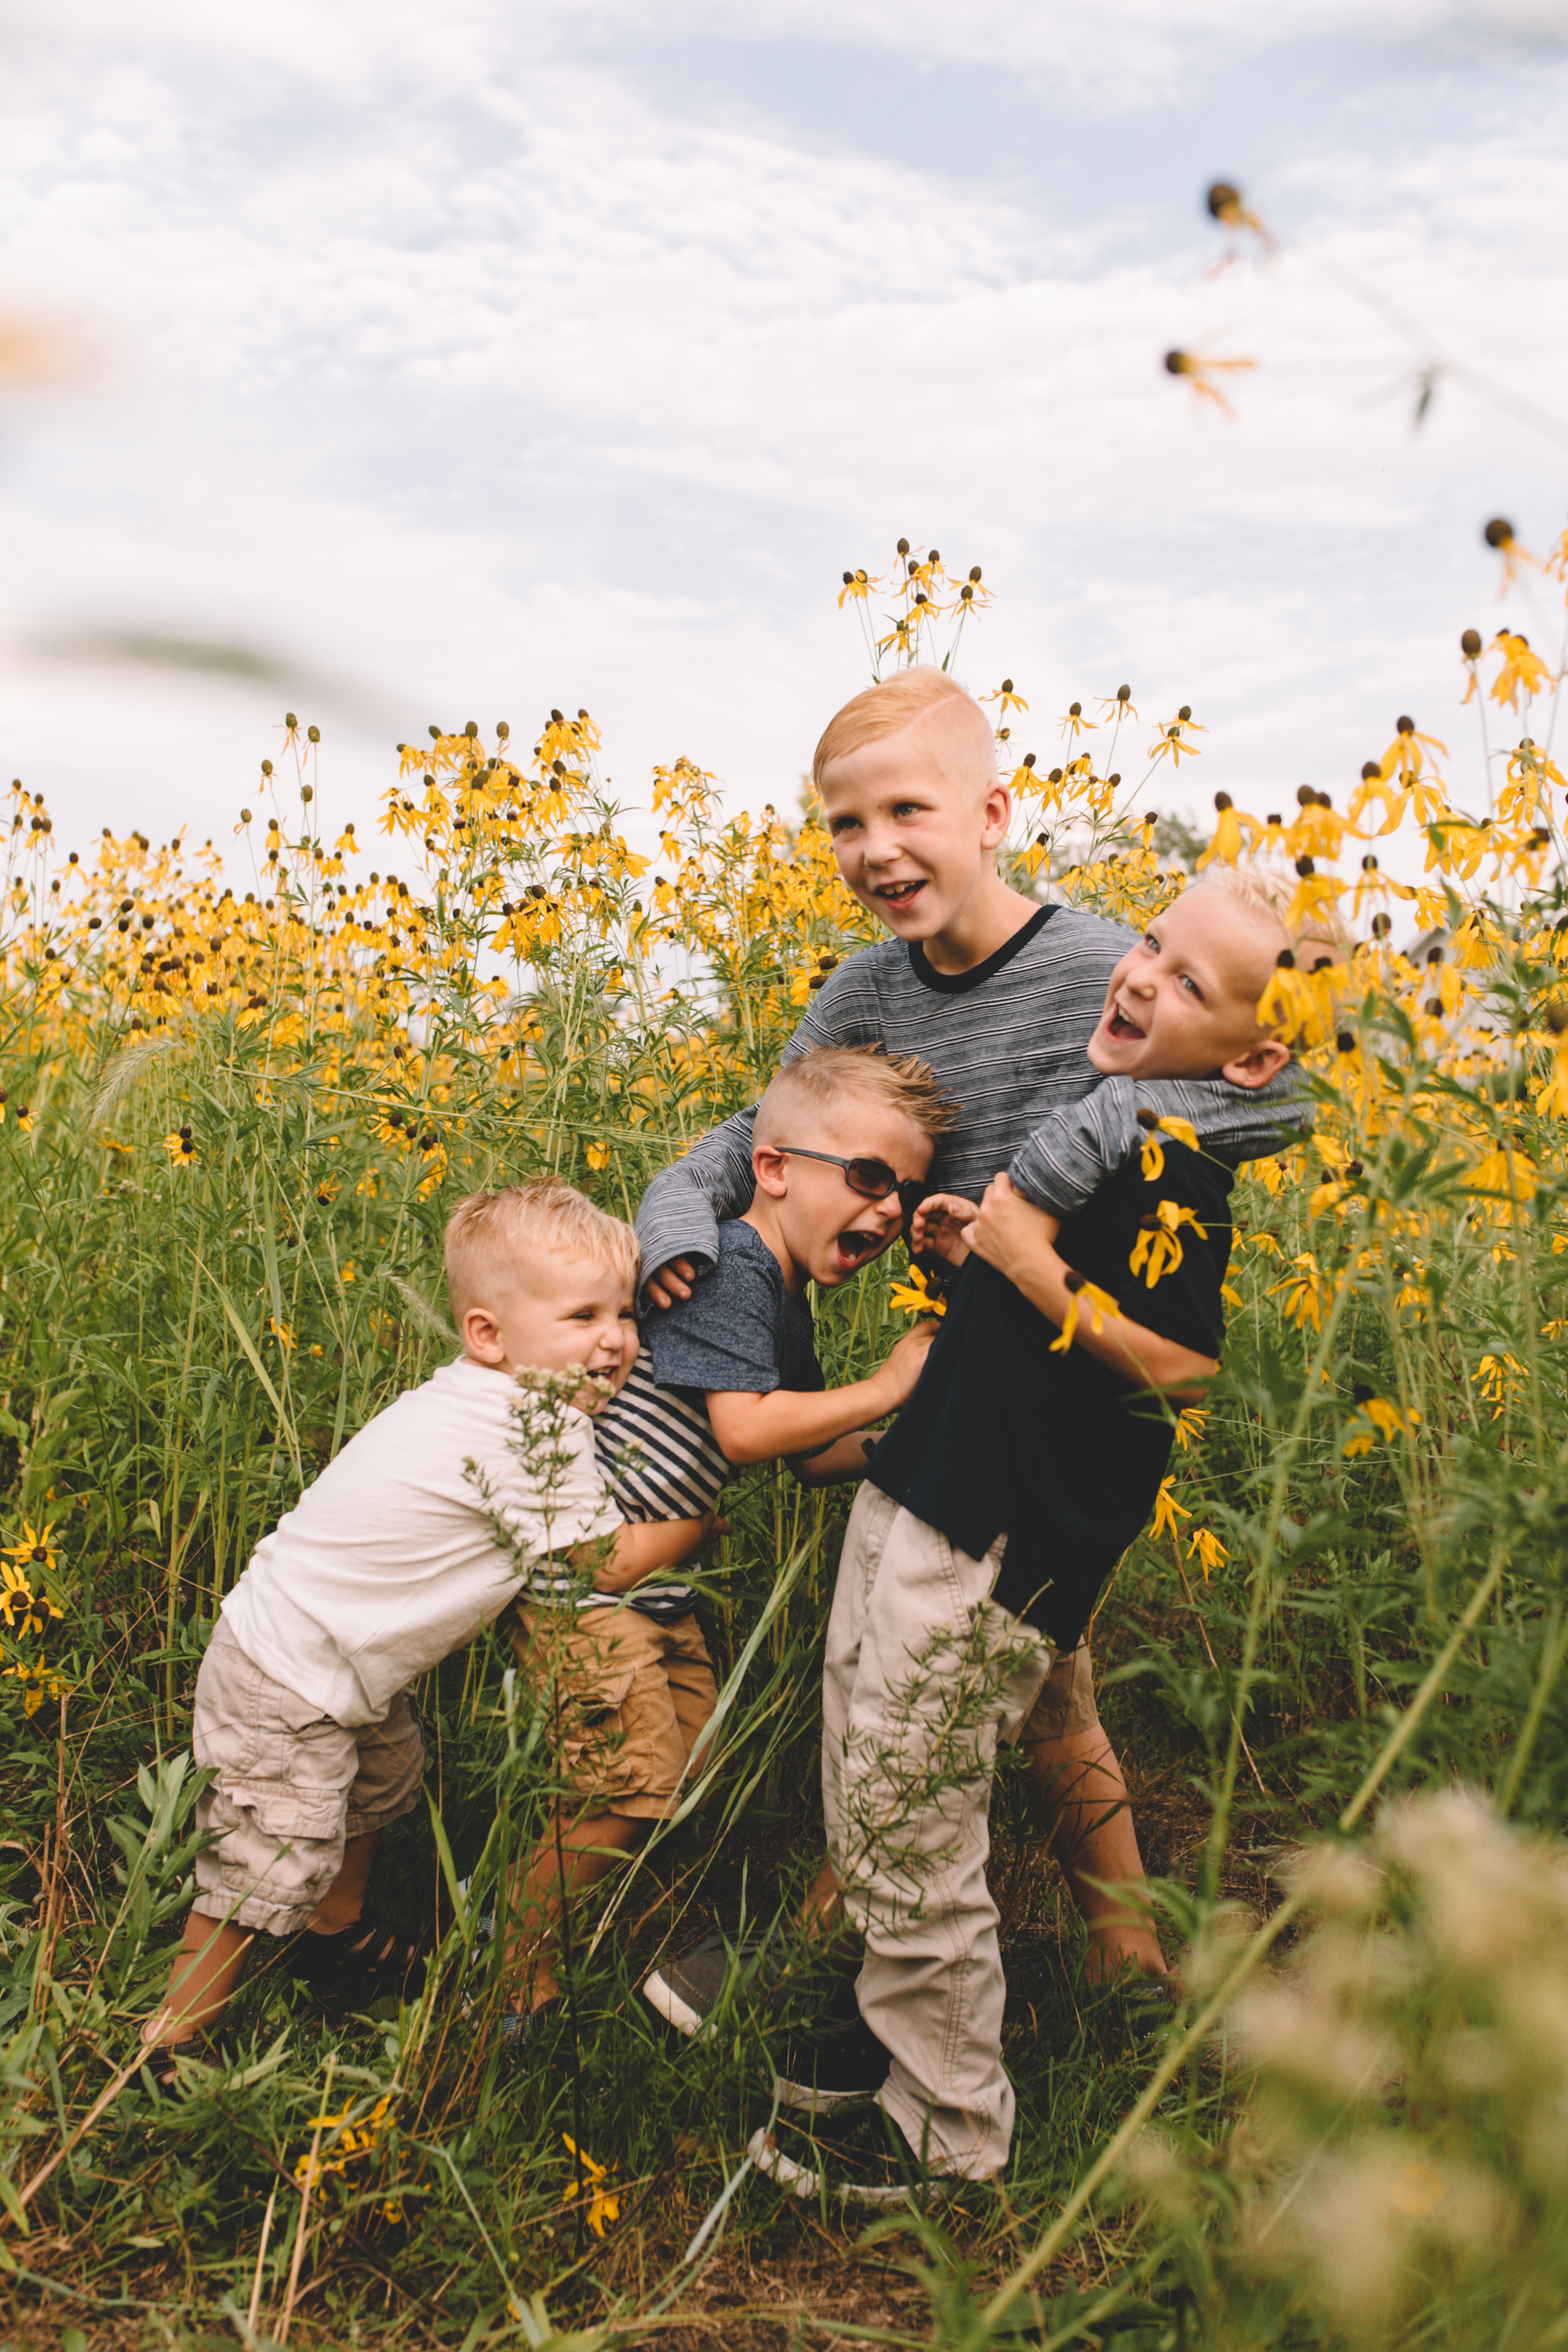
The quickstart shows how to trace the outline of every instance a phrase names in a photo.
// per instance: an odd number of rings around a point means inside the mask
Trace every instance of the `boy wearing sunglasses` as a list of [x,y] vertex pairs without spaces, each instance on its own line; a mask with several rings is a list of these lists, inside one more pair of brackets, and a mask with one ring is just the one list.
[[[1059,1215],[1083,1208],[1138,1138],[1128,1095],[1102,1087],[1087,1056],[1111,975],[1132,941],[1122,927],[1072,906],[1042,905],[1006,884],[995,863],[1012,818],[1009,787],[997,777],[992,726],[973,697],[945,672],[916,666],[856,696],[833,717],[817,745],[812,772],[844,882],[891,936],[843,960],[816,992],[784,1055],[847,1045],[880,1045],[891,1055],[918,1054],[958,1109],[937,1142],[930,1186],[975,1200],[1005,1170],[1026,1200]],[[1089,1930],[1089,1974],[1098,1977],[1128,1966],[1158,1979],[1167,1966],[1146,1909],[1115,1891],[1136,1886],[1142,1867],[1122,1771],[1099,1719],[1086,1646],[1058,1657],[1037,1706],[1019,1734],[1043,1821]],[[752,1197],[751,1113],[741,1113],[719,1126],[651,1184],[636,1220],[644,1259],[643,1294],[656,1309],[699,1295],[710,1277],[719,1220],[738,1216]],[[1191,1123],[1206,1150],[1259,1157],[1304,1123],[1297,1084],[1287,1071],[1248,1095],[1213,1078],[1153,1080],[1140,1088],[1140,1106]],[[711,1940],[649,1980],[657,2006],[678,1973],[681,2023],[694,2032],[723,1994],[731,1957]]]

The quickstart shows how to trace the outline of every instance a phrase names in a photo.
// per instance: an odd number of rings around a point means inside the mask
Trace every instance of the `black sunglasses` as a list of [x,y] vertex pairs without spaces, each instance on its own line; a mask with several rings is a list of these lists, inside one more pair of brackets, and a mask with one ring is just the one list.
[[843,1171],[847,1187],[858,1195],[877,1203],[895,1193],[906,1225],[928,1193],[924,1180],[899,1180],[894,1168],[878,1158],[860,1156],[847,1158],[803,1148],[774,1146],[781,1155],[804,1157],[837,1166]]

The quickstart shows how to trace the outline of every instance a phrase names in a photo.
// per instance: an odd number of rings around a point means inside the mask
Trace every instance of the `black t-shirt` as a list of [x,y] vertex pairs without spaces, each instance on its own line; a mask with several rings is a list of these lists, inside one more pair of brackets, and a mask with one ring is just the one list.
[[[951,1287],[942,1325],[912,1396],[867,1467],[870,1481],[964,1551],[979,1558],[1004,1530],[1009,1537],[994,1598],[1067,1649],[1079,1641],[1105,1579],[1147,1520],[1170,1457],[1173,1423],[1158,1400],[1113,1371],[1079,1345],[1051,1353],[1058,1329],[995,1269],[972,1255]],[[1217,1358],[1225,1332],[1221,1288],[1229,1258],[1231,1166],[1163,1137],[1163,1172],[1147,1180],[1137,1150],[1061,1227],[1057,1247],[1068,1265],[1113,1297],[1128,1319],[1197,1353]],[[1192,1210],[1205,1232],[1181,1225],[1182,1261],[1152,1286],[1129,1265],[1144,1223],[1164,1200]]]

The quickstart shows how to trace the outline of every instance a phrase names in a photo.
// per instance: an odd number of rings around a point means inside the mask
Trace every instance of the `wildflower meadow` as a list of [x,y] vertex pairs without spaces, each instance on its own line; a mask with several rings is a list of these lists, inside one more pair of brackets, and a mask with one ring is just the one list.
[[[1560,662],[1512,629],[1454,632],[1454,708],[1387,715],[1360,772],[1274,810],[1216,800],[1212,840],[1169,815],[1210,740],[1195,706],[1155,712],[1110,676],[1058,718],[985,668],[985,576],[902,541],[887,572],[846,572],[838,601],[871,669],[944,661],[986,695],[1015,803],[1009,878],[1135,926],[1209,860],[1260,860],[1288,878],[1299,948],[1265,1002],[1299,1046],[1316,1102],[1313,1138],[1242,1175],[1223,1371],[1187,1412],[1151,1528],[1122,1561],[1094,1629],[1104,1719],[1127,1765],[1161,1926],[1186,1999],[1152,2040],[1133,2031],[1124,1988],[1087,1981],[1077,1915],[1005,1770],[994,1830],[1020,2126],[1005,2190],[865,2222],[783,2197],[746,2164],[772,2076],[750,2023],[672,2052],[635,1990],[657,1953],[773,1917],[816,1866],[819,1646],[847,1504],[770,1468],[744,1474],[699,1583],[722,1700],[699,1783],[576,1937],[571,2021],[518,2049],[491,2031],[501,1987],[484,1918],[551,1802],[549,1740],[503,1641],[485,1637],[426,1680],[429,1802],[383,1842],[376,1904],[432,1949],[402,2001],[322,2020],[275,1965],[246,1980],[224,2058],[174,2100],[152,2089],[137,2045],[190,1890],[192,1685],[220,1602],[262,1535],[350,1433],[451,1351],[438,1242],[451,1203],[472,1188],[554,1171],[626,1216],[654,1173],[763,1085],[814,987],[871,936],[811,803],[735,815],[690,758],[654,771],[655,849],[630,847],[585,709],[434,725],[396,750],[374,838],[334,820],[331,746],[295,714],[223,839],[75,838],[69,811],[14,782],[0,920],[0,2290],[10,2342],[28,2346],[1552,2346],[1568,2336],[1568,785],[1551,757]],[[921,1301],[899,1253],[817,1307],[828,1381],[867,1370]],[[1499,563],[1559,599],[1568,543],[1539,563],[1501,520],[1486,528]],[[1182,1241],[1147,1235],[1151,1288]]]

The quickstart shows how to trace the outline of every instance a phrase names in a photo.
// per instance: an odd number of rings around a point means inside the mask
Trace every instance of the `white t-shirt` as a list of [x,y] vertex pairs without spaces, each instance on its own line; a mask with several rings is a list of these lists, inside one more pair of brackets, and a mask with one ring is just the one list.
[[[561,1409],[558,1435],[527,1465],[515,1450],[520,1433],[512,1411],[522,1394],[510,1375],[463,1357],[443,1367],[426,1383],[402,1395],[355,1435],[261,1542],[222,1608],[234,1636],[254,1664],[346,1727],[380,1722],[397,1690],[462,1646],[531,1587],[496,1540],[491,1513],[526,1544],[531,1560],[615,1534],[623,1523],[595,1464],[592,1421],[571,1405]],[[484,1480],[489,1502],[464,1465],[471,1461]],[[539,1582],[547,1591],[555,1581],[546,1567]]]

